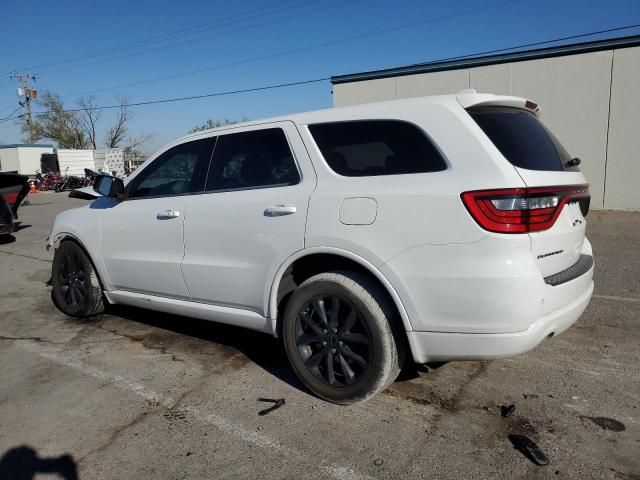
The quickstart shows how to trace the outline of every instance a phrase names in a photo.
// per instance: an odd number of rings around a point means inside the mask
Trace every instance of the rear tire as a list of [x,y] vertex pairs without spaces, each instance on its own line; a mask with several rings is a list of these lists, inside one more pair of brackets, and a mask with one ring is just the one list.
[[57,308],[67,315],[77,317],[87,317],[102,313],[105,309],[102,290],[97,275],[89,258],[82,248],[73,241],[64,241],[55,251],[52,270],[52,298]]
[[283,334],[286,351],[292,367],[302,382],[318,397],[331,402],[345,405],[367,400],[388,387],[397,377],[400,371],[403,341],[395,336],[391,323],[396,312],[388,296],[375,281],[365,275],[350,271],[337,271],[318,274],[308,279],[297,288],[288,302],[284,316]]

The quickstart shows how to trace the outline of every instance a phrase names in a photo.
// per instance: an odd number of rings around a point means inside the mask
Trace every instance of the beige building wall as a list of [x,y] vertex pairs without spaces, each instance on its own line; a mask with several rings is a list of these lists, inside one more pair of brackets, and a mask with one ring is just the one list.
[[445,94],[469,88],[469,74],[468,70],[453,70],[455,71],[436,72],[429,74],[421,74],[402,76],[396,78],[396,98],[408,98],[427,95],[434,95]]
[[[395,99],[395,90],[396,78],[389,78],[387,79],[377,79],[364,82],[358,82],[334,85],[333,90],[333,96],[334,106],[339,106],[359,104],[379,101]],[[362,83],[366,83],[363,88]]]
[[532,99],[542,106],[542,119],[562,142],[570,153],[582,160],[581,168],[591,185],[592,208],[640,210],[640,135],[637,127],[640,116],[640,96],[635,92],[640,76],[640,47],[628,48],[525,61],[466,69],[401,76],[377,80],[368,80],[334,85],[334,107],[369,102],[457,92],[466,88],[473,88],[480,92],[515,95]]
[[605,191],[605,208],[618,209],[640,209],[640,96],[638,89],[640,82],[640,48],[631,48],[615,50],[613,64],[613,81],[611,87],[611,106],[610,110]]

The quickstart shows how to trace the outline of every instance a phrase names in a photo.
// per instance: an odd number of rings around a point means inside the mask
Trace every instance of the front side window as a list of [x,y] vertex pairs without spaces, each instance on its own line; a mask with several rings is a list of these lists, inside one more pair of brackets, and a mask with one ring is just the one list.
[[440,153],[427,136],[416,126],[408,122],[393,120],[367,120],[365,121],[352,121],[309,125],[309,129],[324,158],[331,169],[340,175],[354,177],[407,174],[442,171],[446,169],[446,163]]
[[208,159],[209,146],[212,139],[207,138],[178,145],[163,153],[133,179],[129,189],[128,198],[135,198],[180,195],[202,191],[204,187],[204,181],[209,158]]
[[291,151],[283,130],[278,128],[260,130],[223,135],[219,137],[214,150],[213,159],[206,185],[207,191],[283,186],[297,184],[301,179]]

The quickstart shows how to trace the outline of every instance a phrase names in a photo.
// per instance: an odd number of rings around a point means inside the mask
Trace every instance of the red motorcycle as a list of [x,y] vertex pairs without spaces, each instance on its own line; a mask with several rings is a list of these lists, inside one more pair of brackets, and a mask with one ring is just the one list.
[[56,186],[60,185],[63,181],[63,177],[59,173],[53,172],[48,172],[43,175],[38,171],[36,171],[35,184],[36,188],[40,191],[56,190]]

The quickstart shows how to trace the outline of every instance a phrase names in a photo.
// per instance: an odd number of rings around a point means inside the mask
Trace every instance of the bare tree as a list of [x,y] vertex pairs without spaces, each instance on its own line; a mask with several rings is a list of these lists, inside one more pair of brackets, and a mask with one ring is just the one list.
[[105,144],[107,148],[120,148],[124,142],[127,135],[128,127],[128,121],[130,120],[131,116],[128,106],[130,101],[125,97],[119,97],[118,99],[120,107],[116,121],[113,127],[108,130],[105,140]]
[[91,96],[86,97],[82,96],[77,100],[77,105],[82,109],[77,116],[77,120],[80,127],[87,137],[93,149],[97,149],[97,142],[96,127],[97,123],[100,118],[100,111],[96,103],[95,97]]
[[154,137],[150,134],[140,133],[135,136],[127,137],[123,150],[128,153],[133,154],[140,155],[140,148],[150,140]]
[[209,129],[216,128],[223,126],[232,125],[237,123],[249,121],[248,117],[243,116],[241,120],[231,120],[227,118],[223,120],[214,120],[213,118],[209,118],[206,122],[197,125],[192,128],[188,133],[193,133]]

